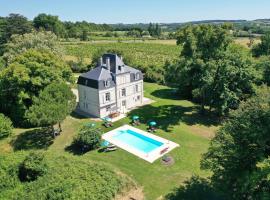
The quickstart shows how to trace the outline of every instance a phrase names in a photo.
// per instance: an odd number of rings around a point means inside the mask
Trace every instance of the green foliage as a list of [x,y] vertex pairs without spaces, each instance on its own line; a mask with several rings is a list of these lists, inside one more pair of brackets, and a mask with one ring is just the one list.
[[220,26],[206,25],[201,25],[199,26],[188,26],[181,30],[177,34],[177,43],[183,45],[183,47],[179,61],[174,64],[169,62],[166,66],[166,82],[179,88],[179,94],[183,97],[192,99],[197,102],[200,102],[202,111],[204,111],[205,105],[209,106],[210,111],[213,107],[218,115],[226,115],[230,109],[236,109],[238,106],[240,101],[245,99],[252,94],[253,90],[254,76],[253,64],[248,52],[242,47],[231,44],[231,41],[226,29]]
[[[254,196],[263,194],[265,192],[264,187],[257,188],[257,185],[252,183],[252,179],[253,173],[257,174],[257,163],[270,157],[270,140],[269,136],[270,130],[270,89],[264,86],[258,90],[256,95],[240,105],[239,109],[233,112],[230,119],[223,125],[212,140],[208,152],[203,156],[202,163],[202,167],[213,171],[212,181],[215,186],[231,199],[258,199]],[[249,194],[250,191],[257,191],[253,194]],[[253,184],[246,184],[248,180]]]
[[53,54],[43,51],[37,51],[32,49],[27,51],[15,58],[13,62],[6,68],[0,72],[0,99],[1,103],[0,108],[0,112],[4,113],[17,123],[19,122],[22,123],[24,118],[25,111],[32,105],[33,98],[38,96],[41,90],[42,90],[48,85],[52,82],[72,81],[72,73],[68,66],[59,58]]
[[15,35],[11,36],[10,41],[6,44],[5,48],[4,59],[8,62],[6,63],[11,63],[15,58],[15,57],[24,52],[30,49],[41,50],[45,50],[50,52],[54,54],[58,57],[62,57],[64,53],[63,47],[59,45],[59,42],[56,36],[56,35],[51,32],[47,32],[39,31],[41,32],[36,32],[28,33],[21,35]]
[[31,24],[27,19],[27,18],[21,15],[17,14],[10,14],[8,17],[4,18],[1,19],[0,24],[1,31],[0,36],[0,45],[4,44],[5,43],[9,40],[12,35],[17,34],[21,35],[22,34],[31,32],[32,28]]
[[154,24],[150,23],[148,27],[148,31],[150,35],[154,37],[158,37],[161,36],[161,26],[160,28],[159,24]]
[[257,57],[264,55],[270,55],[270,32],[265,33],[262,37],[261,35],[261,42],[253,47],[252,50],[254,56]]
[[40,176],[44,176],[46,174],[48,166],[44,160],[44,154],[40,152],[33,152],[29,154],[20,165],[19,168],[19,177],[22,182],[26,181],[28,182],[37,180]]
[[98,129],[87,126],[83,126],[80,130],[78,134],[74,139],[73,144],[79,147],[84,152],[96,149],[100,147],[101,139],[101,131],[98,130]]
[[16,170],[11,171],[10,169],[19,169],[22,157],[21,153],[17,154],[1,156],[0,154],[0,159],[5,162],[0,162],[0,179],[2,174],[9,178],[5,181],[0,183],[1,192],[0,197],[2,200],[9,199],[34,200],[38,199],[42,200],[55,199],[82,199],[97,200],[95,199],[109,200],[113,199],[115,195],[130,185],[131,183],[127,178],[117,174],[107,166],[87,161],[83,161],[74,157],[68,156],[59,156],[47,154],[46,157],[46,167],[42,164],[44,161],[37,155],[31,157],[27,157],[28,161],[25,161],[28,171],[33,172],[42,171],[46,168],[46,173],[44,173],[36,179],[29,182],[20,182],[17,177]]
[[222,26],[206,25],[188,26],[180,30],[177,34],[177,45],[183,44],[183,48],[181,52],[181,55],[186,58],[192,58],[201,59],[204,61],[214,59],[220,56],[227,48],[231,41],[231,40],[228,34],[228,30],[223,28]]
[[53,127],[54,124],[58,123],[60,124],[66,117],[68,115],[73,111],[76,105],[76,98],[69,86],[65,83],[58,83],[54,82],[47,86],[44,90],[40,92],[39,96],[34,98],[33,105],[29,109],[26,114],[26,118],[30,121],[31,124],[44,127],[49,126]]
[[58,18],[58,16],[56,16],[48,15],[43,13],[41,14],[40,14],[33,19],[33,24],[34,26],[37,30],[42,29],[40,30],[50,31],[54,33],[58,36],[63,37],[65,36],[65,28],[63,24]]
[[2,138],[10,136],[12,134],[12,130],[13,128],[11,120],[3,114],[1,112],[0,115],[0,139],[2,139]]

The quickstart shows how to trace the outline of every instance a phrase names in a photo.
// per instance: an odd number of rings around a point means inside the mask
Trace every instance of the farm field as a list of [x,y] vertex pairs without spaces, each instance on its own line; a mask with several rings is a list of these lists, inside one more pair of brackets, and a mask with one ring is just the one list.
[[142,43],[138,42],[134,43],[120,43],[110,42],[102,43],[104,42],[96,43],[88,43],[90,42],[83,43],[71,44],[67,43],[63,43],[64,48],[65,46],[67,56],[66,59],[70,59],[75,58],[79,56],[83,56],[85,58],[89,58],[90,60],[87,60],[90,62],[93,56],[95,54],[99,51],[117,50],[123,52],[123,56],[131,60],[130,62],[136,66],[150,66],[148,65],[159,66],[164,65],[165,61],[169,59],[173,59],[177,58],[180,52],[180,47],[173,45],[167,45],[165,41],[161,41],[165,43],[156,43],[156,41],[150,41],[152,42]]
[[[200,164],[201,154],[205,152],[209,145],[210,138],[212,138],[217,127],[217,123],[212,119],[200,116],[197,112],[197,106],[189,101],[176,99],[174,96],[173,89],[155,84],[151,83],[145,83],[145,96],[155,100],[156,102],[133,111],[129,114],[130,116],[135,114],[140,116],[142,123],[152,119],[158,122],[159,128],[156,134],[160,136],[180,144],[180,147],[169,153],[175,160],[174,166],[165,166],[158,160],[151,164],[134,156],[120,149],[114,152],[106,153],[101,153],[98,151],[92,151],[82,155],[78,155],[76,151],[68,148],[70,145],[79,128],[84,124],[93,122],[105,132],[112,130],[102,127],[101,122],[91,121],[86,118],[81,118],[75,115],[69,116],[63,123],[63,133],[53,141],[48,142],[45,136],[40,138],[30,137],[26,135],[29,133],[34,133],[24,129],[15,129],[15,135],[11,138],[0,141],[0,153],[17,151],[15,147],[11,145],[19,138],[21,149],[25,151],[40,149],[44,149],[49,154],[72,156],[84,160],[103,163],[127,175],[133,179],[143,191],[147,200],[161,199],[186,180],[192,175],[196,174],[204,177],[210,175],[210,171],[204,171],[200,170]],[[113,128],[130,123],[130,118],[128,117],[115,123]],[[138,127],[146,131],[146,125],[143,123]]]

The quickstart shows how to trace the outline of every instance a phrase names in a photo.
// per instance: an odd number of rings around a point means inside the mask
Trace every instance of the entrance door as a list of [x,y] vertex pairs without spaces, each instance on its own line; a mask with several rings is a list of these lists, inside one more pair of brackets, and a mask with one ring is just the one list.
[[121,112],[124,113],[126,112],[126,100],[123,100],[121,103]]

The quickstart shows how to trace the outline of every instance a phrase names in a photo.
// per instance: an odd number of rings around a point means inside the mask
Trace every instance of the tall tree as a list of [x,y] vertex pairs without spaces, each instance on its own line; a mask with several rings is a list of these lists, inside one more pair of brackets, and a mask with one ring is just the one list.
[[[213,171],[212,181],[216,187],[226,195],[227,195],[228,199],[261,199],[256,197],[261,195],[265,192],[270,192],[269,187],[265,190],[265,187],[258,187],[258,185],[263,184],[263,185],[270,184],[269,176],[267,180],[265,173],[260,175],[265,178],[265,183],[260,182],[256,174],[259,169],[260,162],[270,156],[270,139],[269,135],[270,131],[270,90],[268,87],[264,86],[257,91],[256,95],[245,102],[242,103],[238,110],[234,111],[229,119],[220,129],[212,140],[207,153],[203,155],[202,163],[202,167]],[[254,184],[253,180],[259,184]]]
[[224,115],[228,113],[229,109],[235,109],[238,107],[240,100],[244,99],[253,92],[252,87],[253,75],[251,59],[249,59],[250,55],[242,48],[231,44],[231,40],[227,30],[223,26],[205,25],[199,25],[197,26],[188,26],[184,28],[177,33],[177,44],[182,45],[181,56],[179,60],[176,64],[170,64],[166,66],[166,78],[168,83],[173,83],[174,85],[178,85],[180,94],[185,97],[192,99],[201,103],[201,110],[205,111],[205,105],[209,105],[210,111],[213,107],[217,113],[221,115]]
[[265,33],[262,37],[261,35],[261,42],[253,47],[252,51],[254,56],[258,57],[264,55],[270,55],[270,32]]
[[41,14],[40,14],[33,19],[33,23],[35,28],[38,29],[42,29],[47,31],[51,31],[57,35],[57,36],[64,37],[66,33],[65,28],[63,24],[58,18],[58,16],[48,15],[43,13]]
[[25,112],[32,104],[33,98],[39,95],[40,91],[42,90],[53,81],[72,81],[72,73],[69,67],[65,63],[65,62],[55,55],[46,51],[37,51],[32,49],[27,51],[15,58],[13,62],[6,68],[0,72],[0,111],[11,117],[11,119],[18,123],[19,122],[23,122]]
[[54,134],[54,124],[58,123],[60,131],[62,131],[61,127],[61,123],[66,117],[68,115],[72,112],[76,105],[76,100],[75,96],[71,90],[66,83],[52,83],[45,88],[40,94],[39,96],[34,98],[33,105],[29,109],[26,114],[27,119],[29,120],[31,124],[44,127],[51,127]]
[[32,28],[32,26],[31,24],[26,17],[23,16],[18,14],[10,14],[9,16],[5,18],[1,18],[0,23],[0,27],[2,30],[0,34],[0,45],[4,44],[5,43],[9,40],[12,35],[17,34],[22,35],[22,34],[31,32]]
[[12,62],[15,58],[18,55],[30,49],[42,50],[46,50],[49,51],[59,57],[62,57],[64,53],[64,48],[60,45],[56,35],[54,33],[41,31],[37,32],[33,31],[35,32],[28,33],[21,35],[15,35],[11,36],[10,41],[6,44],[4,56],[3,56],[7,63],[8,64]]

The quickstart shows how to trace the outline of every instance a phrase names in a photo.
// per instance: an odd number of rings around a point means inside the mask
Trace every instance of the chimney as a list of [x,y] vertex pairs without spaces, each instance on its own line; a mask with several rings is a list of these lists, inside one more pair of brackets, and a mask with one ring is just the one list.
[[101,67],[103,64],[103,60],[101,56],[99,59],[99,63]]
[[106,67],[109,71],[110,69],[110,58],[108,56],[106,59]]

